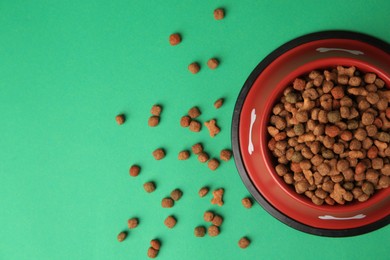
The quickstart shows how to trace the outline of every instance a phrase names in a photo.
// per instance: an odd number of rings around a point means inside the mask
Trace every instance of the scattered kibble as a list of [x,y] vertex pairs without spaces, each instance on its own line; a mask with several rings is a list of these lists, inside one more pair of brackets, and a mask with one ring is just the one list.
[[193,119],[194,119],[201,115],[201,112],[198,107],[193,107],[188,111],[188,115]]
[[217,159],[213,158],[214,159],[211,159],[208,161],[208,165],[209,169],[213,170],[213,171],[217,169],[218,168],[220,163],[219,162]]
[[247,197],[245,198],[243,198],[241,202],[242,202],[242,205],[246,208],[251,208],[253,204],[251,199]]
[[120,232],[117,236],[117,240],[120,242],[122,242],[126,239],[127,235],[127,232],[125,231]]
[[218,8],[214,10],[214,16],[215,20],[220,20],[224,18],[225,14],[225,12],[223,8]]
[[188,116],[183,116],[182,118],[181,116],[180,125],[183,127],[189,127],[191,122],[191,118]]
[[151,247],[157,250],[160,250],[161,244],[161,243],[158,239],[154,239],[150,241],[150,243]]
[[201,197],[203,197],[207,195],[209,191],[209,188],[207,187],[203,187],[199,190],[198,195]]
[[225,149],[221,151],[220,154],[220,159],[224,161],[229,161],[231,159],[232,153],[230,150],[226,149]]
[[217,110],[218,108],[219,110],[220,106],[221,108],[224,102],[224,99],[222,98],[220,98],[214,102],[214,106]]
[[205,212],[203,217],[206,222],[210,222],[212,221],[214,217],[214,213],[210,211],[207,211]]
[[200,152],[198,155],[198,160],[202,163],[204,163],[208,161],[209,159],[209,155],[205,152]]
[[171,193],[170,195],[173,200],[176,201],[180,200],[181,196],[182,198],[183,192],[179,189],[174,189]]
[[211,201],[212,204],[217,204],[218,206],[222,206],[224,203],[223,199],[224,189],[222,188],[218,189],[213,191],[213,197]]
[[165,157],[165,153],[164,149],[160,148],[156,149],[154,152],[153,150],[153,155],[156,160],[160,160],[164,158]]
[[190,156],[190,155],[189,151],[185,150],[180,152],[179,151],[178,158],[180,160],[187,160]]
[[220,232],[219,227],[215,226],[216,225],[211,225],[208,229],[208,234],[212,237],[218,236]]
[[163,208],[172,208],[174,205],[174,200],[171,198],[164,198],[163,197],[162,202],[161,204]]
[[201,124],[197,121],[195,120],[191,120],[189,127],[190,130],[194,132],[200,132],[201,128]]
[[150,181],[150,182],[143,183],[145,184],[143,186],[145,191],[149,193],[150,193],[154,192],[156,188],[155,183]]
[[212,224],[219,227],[222,225],[223,219],[220,215],[215,215],[213,219],[212,220]]
[[172,228],[176,225],[177,222],[174,216],[170,215],[172,216],[168,216],[166,219],[165,218],[164,225],[171,229]]
[[139,222],[138,219],[139,218],[132,218],[128,220],[128,225],[129,229],[133,229],[137,227]]
[[194,230],[194,235],[197,237],[204,237],[206,233],[206,228],[203,226],[197,226]]
[[215,137],[220,131],[220,129],[217,124],[215,119],[213,119],[204,123],[206,127],[207,128],[208,128],[210,136],[213,137]]
[[155,127],[159,124],[160,118],[159,116],[152,116],[150,117],[149,117],[148,121],[148,125],[151,127]]
[[215,69],[217,68],[219,64],[219,60],[215,58],[212,58],[208,60],[207,64],[210,69]]
[[117,115],[116,118],[115,118],[118,125],[122,125],[125,121],[125,117],[124,114],[119,114],[121,115]]
[[178,33],[174,33],[169,36],[169,41],[170,45],[174,46],[179,44],[181,41],[181,35]]
[[238,242],[238,246],[243,249],[247,248],[250,244],[250,240],[246,237],[242,237]]
[[198,144],[194,144],[192,147],[192,149],[193,153],[197,155],[201,153],[202,151],[203,153],[203,147],[201,143],[196,143]]
[[147,256],[150,258],[156,258],[158,254],[159,250],[154,249],[156,248],[150,247],[149,248],[147,252]]
[[136,165],[132,165],[129,170],[129,172],[130,176],[135,177],[139,175],[140,171],[140,166]]
[[200,70],[200,65],[196,62],[194,62],[188,65],[188,70],[193,74],[195,74],[199,72]]
[[156,104],[157,105],[153,105],[150,112],[153,116],[157,116],[158,117],[160,116],[162,111],[162,107],[161,106]]

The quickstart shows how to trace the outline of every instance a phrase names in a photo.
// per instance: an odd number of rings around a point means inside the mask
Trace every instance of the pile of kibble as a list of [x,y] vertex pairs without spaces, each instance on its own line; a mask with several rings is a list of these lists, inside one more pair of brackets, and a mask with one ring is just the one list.
[[329,204],[327,205],[343,204],[354,201],[365,202],[378,190],[388,188],[390,184],[390,122],[390,110],[388,106],[390,99],[390,90],[386,89],[385,82],[373,73],[362,73],[354,67],[337,66],[337,68],[326,70],[315,70],[306,75],[295,79],[293,83],[285,89],[281,98],[273,108],[268,129],[269,136],[268,147],[277,161],[275,168],[277,173],[287,184],[292,185],[297,193],[306,195],[315,205]]

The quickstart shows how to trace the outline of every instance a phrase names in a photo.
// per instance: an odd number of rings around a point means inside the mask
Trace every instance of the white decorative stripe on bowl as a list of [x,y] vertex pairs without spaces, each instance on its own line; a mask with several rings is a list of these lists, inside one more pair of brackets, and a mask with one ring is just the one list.
[[252,131],[253,125],[256,119],[256,115],[255,110],[253,107],[251,114],[251,119],[249,131],[249,138],[248,151],[250,155],[254,152],[254,146],[252,140]]
[[352,50],[337,48],[317,48],[316,51],[320,52],[337,51],[341,51],[348,52],[355,55],[364,55],[364,53],[358,50]]
[[345,220],[358,219],[362,219],[366,217],[366,215],[362,214],[358,214],[358,215],[350,217],[336,217],[329,215],[319,216],[320,219],[327,220]]

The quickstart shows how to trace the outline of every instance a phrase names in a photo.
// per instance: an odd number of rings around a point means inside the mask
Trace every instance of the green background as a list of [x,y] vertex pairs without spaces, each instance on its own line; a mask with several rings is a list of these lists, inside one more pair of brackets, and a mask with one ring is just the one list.
[[[310,235],[292,229],[273,218],[257,204],[249,210],[242,207],[240,200],[249,194],[238,175],[233,160],[224,163],[213,173],[193,156],[187,161],[177,161],[177,153],[200,140],[211,155],[217,156],[222,148],[230,148],[230,125],[235,100],[244,82],[254,67],[270,52],[287,41],[307,33],[329,29],[345,29],[367,33],[389,42],[390,1],[236,1],[232,0],[200,1],[165,0],[157,1],[95,1],[5,0],[0,2],[0,200],[1,206],[0,259],[145,259],[150,239],[159,238],[164,243],[157,259],[326,259],[386,259],[389,254],[390,226],[365,235],[347,238],[327,238]],[[179,119],[195,104],[202,110],[201,122],[216,117],[223,131],[212,140],[205,129],[198,134],[179,127]],[[225,218],[219,237],[194,238],[193,227],[204,224],[203,212],[210,208]],[[204,184],[213,189],[225,187],[225,206],[210,205],[210,194],[205,198],[199,198],[197,192]],[[183,189],[183,197],[172,209],[162,209],[159,202],[175,188]],[[147,127],[150,107],[157,102],[165,107],[158,128]],[[141,218],[139,227],[131,231],[124,243],[118,243],[115,236],[127,227],[127,219],[134,216]],[[174,48],[167,43],[171,32],[181,32],[184,41]],[[163,161],[154,161],[150,152],[159,147],[165,147],[167,155]],[[179,219],[176,227],[169,231],[162,222],[171,213]],[[134,163],[141,165],[143,170],[136,179],[128,176],[128,167]],[[157,189],[153,194],[145,194],[142,184],[150,179],[156,181]],[[187,64],[196,60],[203,66],[199,74],[193,75],[187,71]],[[244,234],[253,241],[247,250],[238,249],[237,241]],[[219,21],[213,20],[213,10],[218,7],[226,8],[226,19]],[[220,67],[213,71],[205,65],[208,59],[215,56],[221,59]],[[119,113],[126,113],[127,123],[118,127],[114,118]],[[220,110],[214,110],[213,103],[219,96],[227,100]]]

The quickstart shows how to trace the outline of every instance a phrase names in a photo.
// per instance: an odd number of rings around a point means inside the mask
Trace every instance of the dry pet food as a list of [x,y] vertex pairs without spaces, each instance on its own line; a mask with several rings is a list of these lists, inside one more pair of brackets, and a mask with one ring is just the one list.
[[188,116],[183,116],[182,118],[181,116],[180,125],[183,127],[189,127],[191,122],[191,118]]
[[247,248],[250,244],[250,240],[246,237],[242,237],[238,242],[238,246],[243,249]]
[[190,155],[189,151],[185,151],[187,150],[179,152],[178,157],[179,160],[187,160],[190,156]]
[[204,163],[208,161],[209,159],[209,155],[205,152],[200,152],[198,155],[198,160],[202,163]]
[[130,176],[135,177],[139,175],[140,171],[140,167],[137,165],[132,165],[129,170],[129,172]]
[[214,159],[211,159],[208,161],[208,165],[209,169],[213,170],[213,171],[217,169],[218,168],[220,163],[219,162],[217,159],[213,158]]
[[150,112],[151,112],[152,115],[155,116],[159,117],[160,116],[162,111],[162,107],[159,105],[153,105]]
[[212,221],[214,217],[214,213],[210,211],[207,211],[205,212],[203,217],[206,222],[210,222]]
[[170,195],[173,200],[176,201],[180,200],[181,196],[182,198],[183,193],[180,189],[176,189],[172,191]]
[[194,119],[201,115],[201,112],[198,107],[193,107],[188,111],[188,115],[193,119]]
[[204,237],[206,233],[206,228],[203,226],[197,226],[194,230],[194,235],[197,237]]
[[148,125],[151,127],[156,127],[159,123],[160,117],[158,116],[152,116],[150,117],[149,117],[148,121]]
[[172,208],[174,205],[174,200],[171,198],[164,198],[163,197],[162,202],[161,204],[163,208]]
[[219,60],[215,58],[212,58],[208,60],[207,65],[210,69],[215,69],[217,68],[219,64]]
[[156,258],[158,254],[159,250],[154,249],[156,248],[150,247],[149,248],[147,252],[147,256],[150,258]]
[[221,189],[214,190],[212,194],[213,194],[213,197],[211,201],[212,204],[217,204],[218,206],[222,206],[224,203],[223,198],[224,190],[223,188],[219,188]]
[[224,18],[225,14],[225,12],[223,8],[218,8],[214,10],[214,17],[216,20],[220,20]]
[[143,186],[145,191],[149,193],[153,193],[151,192],[155,191],[156,187],[154,182],[145,182]]
[[129,229],[133,229],[137,227],[139,222],[138,223],[138,218],[132,218],[128,220],[128,225]]
[[170,45],[174,46],[177,45],[181,42],[181,35],[177,33],[174,33],[169,36],[169,41]]
[[165,226],[167,226],[169,228],[173,228],[176,224],[177,223],[176,219],[172,216],[168,216],[165,220],[164,222]]
[[214,102],[214,106],[217,110],[218,108],[219,110],[220,106],[221,108],[224,102],[224,99],[222,98],[220,98]]
[[212,220],[212,224],[218,227],[222,225],[223,219],[220,215],[215,214],[213,219]]
[[197,155],[201,153],[202,151],[203,153],[203,147],[201,143],[196,143],[198,144],[194,144],[192,147],[192,149],[193,153]]
[[127,232],[125,231],[120,232],[117,236],[117,240],[120,242],[122,242],[126,239],[127,235]]
[[154,239],[150,241],[150,243],[151,247],[157,250],[160,250],[161,244],[161,243],[158,239]]
[[208,229],[208,233],[211,237],[218,236],[220,232],[219,227],[215,226],[216,225],[211,225]]
[[201,128],[201,124],[197,121],[195,120],[191,120],[190,124],[189,125],[189,129],[194,132],[200,132]]
[[125,117],[124,114],[119,114],[121,115],[117,115],[116,118],[115,118],[118,125],[122,125],[125,121]]
[[220,159],[224,161],[229,161],[231,159],[232,153],[230,150],[226,149],[225,149],[221,151],[220,154]]
[[194,62],[188,65],[188,70],[193,74],[195,74],[199,72],[200,70],[200,65],[196,62]]
[[242,205],[246,208],[251,208],[252,206],[252,200],[250,198],[246,197],[247,198],[243,198],[241,202],[242,202]]
[[207,128],[209,131],[209,133],[211,137],[215,137],[220,131],[220,129],[217,124],[215,119],[213,119],[204,123]]
[[390,166],[390,145],[390,120],[386,113],[390,99],[390,91],[385,88],[384,81],[380,79],[373,73],[362,73],[354,67],[347,67],[337,66],[337,68],[323,71],[313,71],[308,74],[294,80],[292,84],[285,89],[282,97],[273,108],[268,127],[269,138],[268,147],[278,162],[275,168],[277,174],[299,194],[305,194],[316,206],[325,203],[330,205],[343,204],[353,201],[365,201],[371,197],[375,191],[389,187]]
[[154,158],[157,160],[160,160],[164,158],[165,157],[165,153],[164,149],[160,148],[157,149],[152,153]]
[[203,197],[207,195],[209,191],[209,188],[207,187],[203,187],[199,190],[198,195],[201,197]]

